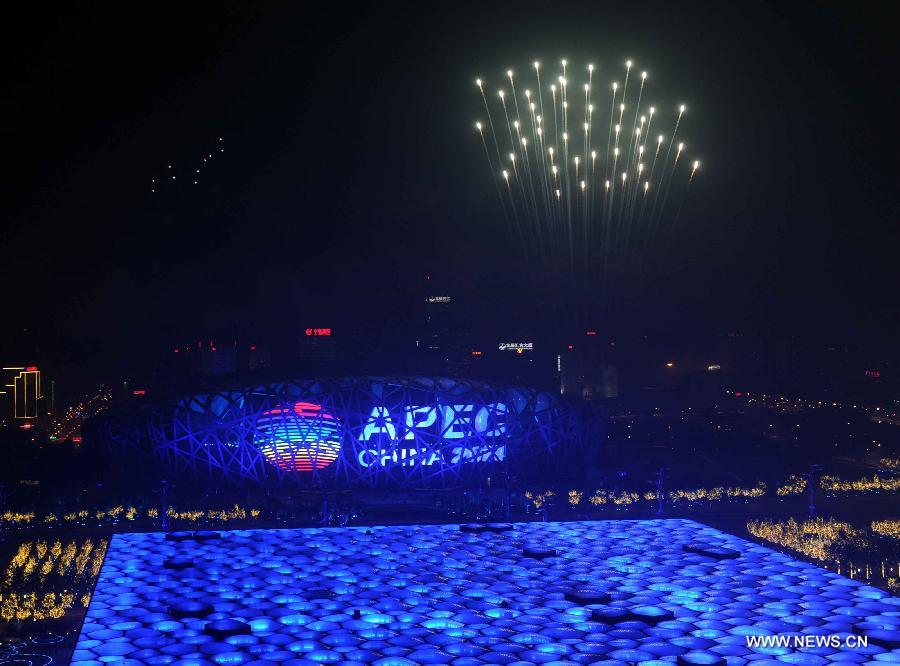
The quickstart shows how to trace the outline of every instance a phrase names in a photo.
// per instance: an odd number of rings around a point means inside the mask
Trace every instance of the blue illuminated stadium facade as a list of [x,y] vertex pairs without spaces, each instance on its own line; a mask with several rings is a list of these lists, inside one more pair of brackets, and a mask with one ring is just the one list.
[[577,457],[583,443],[580,424],[572,407],[551,394],[530,389],[493,387],[479,382],[441,378],[409,377],[361,377],[325,379],[299,379],[219,388],[105,416],[94,431],[110,453],[134,460],[149,457],[176,479],[182,477],[298,484],[317,488],[351,486],[451,486],[473,478],[520,476]]

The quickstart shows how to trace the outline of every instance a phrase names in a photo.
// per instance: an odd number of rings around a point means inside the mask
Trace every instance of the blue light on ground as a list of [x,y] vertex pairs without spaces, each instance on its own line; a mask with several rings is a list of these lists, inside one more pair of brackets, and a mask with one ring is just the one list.
[[[73,664],[123,663],[140,664],[401,664],[668,663],[744,665],[900,662],[900,598],[686,519],[465,526],[441,525],[117,535],[113,539],[73,657]],[[748,648],[747,635],[869,635],[868,647]]]

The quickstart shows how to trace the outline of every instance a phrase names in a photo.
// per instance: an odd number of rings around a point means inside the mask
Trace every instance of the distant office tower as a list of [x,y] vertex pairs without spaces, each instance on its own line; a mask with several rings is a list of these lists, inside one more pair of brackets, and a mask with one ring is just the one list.
[[301,364],[314,366],[331,365],[340,361],[340,355],[337,345],[337,340],[331,327],[311,327],[305,329],[300,341],[299,358]]
[[205,377],[234,374],[238,368],[237,360],[238,354],[238,349],[236,344],[228,345],[229,344],[220,345],[210,344],[200,350],[201,375]]
[[13,419],[34,419],[39,417],[39,401],[43,398],[41,386],[41,372],[36,366],[25,366],[21,367],[4,367],[4,393],[11,398]]
[[465,312],[466,304],[450,292],[449,285],[440,280],[432,280],[431,276],[426,275],[418,296],[422,309],[418,311],[420,324],[415,327],[415,354],[417,371],[421,372],[465,376],[469,374],[472,368],[473,357],[471,353],[473,348],[469,327],[470,313]]
[[617,366],[609,363],[605,350],[597,345],[583,343],[578,345],[573,345],[558,356],[558,370],[560,377],[560,394],[565,395],[575,395],[587,400],[599,400],[619,397],[619,380]]
[[424,327],[424,348],[434,351],[440,351],[446,349],[454,333],[458,333],[455,326],[454,315],[455,307],[449,295],[430,295],[425,298]]
[[204,378],[254,371],[268,365],[268,356],[266,350],[258,348],[256,344],[247,344],[237,340],[217,341],[210,339],[171,348],[172,353],[163,361],[161,368],[166,381],[189,382]]

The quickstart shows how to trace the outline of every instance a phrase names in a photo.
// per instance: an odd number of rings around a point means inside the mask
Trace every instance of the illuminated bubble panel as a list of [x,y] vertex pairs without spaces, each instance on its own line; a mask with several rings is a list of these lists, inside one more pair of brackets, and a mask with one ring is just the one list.
[[[401,664],[628,663],[826,664],[832,661],[882,663],[900,660],[897,644],[900,598],[688,520],[656,520],[468,526],[430,526],[238,531],[175,539],[160,533],[115,535],[74,653],[74,665],[116,661],[135,664]],[[866,648],[827,645],[810,649],[748,647],[747,635],[873,636]]]

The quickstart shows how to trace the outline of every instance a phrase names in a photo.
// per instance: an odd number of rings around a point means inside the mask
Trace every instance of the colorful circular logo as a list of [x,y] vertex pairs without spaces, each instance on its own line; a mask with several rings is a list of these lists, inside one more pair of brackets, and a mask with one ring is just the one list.
[[302,401],[286,407],[277,407],[263,412],[256,422],[258,433],[253,442],[269,463],[289,472],[305,472],[323,469],[335,462],[340,452],[342,439],[342,429],[340,421],[333,415],[325,412],[321,405]]

